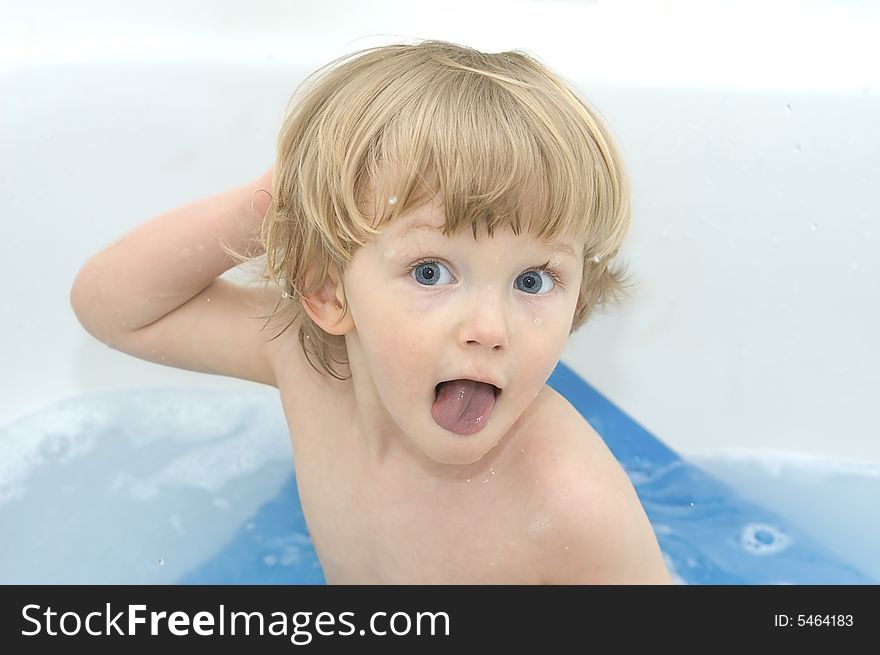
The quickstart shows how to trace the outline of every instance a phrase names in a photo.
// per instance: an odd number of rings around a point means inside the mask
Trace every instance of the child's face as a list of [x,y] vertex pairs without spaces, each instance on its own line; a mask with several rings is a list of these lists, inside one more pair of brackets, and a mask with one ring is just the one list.
[[[470,228],[448,238],[440,230],[444,222],[443,208],[431,202],[387,224],[378,237],[356,252],[344,274],[344,288],[354,326],[346,338],[360,425],[367,435],[377,435],[384,444],[403,438],[434,461],[449,464],[469,464],[482,458],[511,428],[545,385],[565,346],[576,306],[582,273],[582,246],[573,242],[559,242],[572,250],[572,254],[525,233],[516,236],[509,228],[497,229],[491,239],[482,228],[476,241]],[[432,414],[437,383],[452,379],[477,377],[490,380],[502,389],[489,416],[477,432],[463,435],[441,427]],[[562,284],[540,268],[547,262]]]

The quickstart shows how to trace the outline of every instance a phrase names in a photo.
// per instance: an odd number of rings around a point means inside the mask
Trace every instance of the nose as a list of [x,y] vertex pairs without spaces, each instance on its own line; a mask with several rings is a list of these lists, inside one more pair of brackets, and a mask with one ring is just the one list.
[[468,347],[480,347],[487,350],[500,351],[508,350],[509,344],[509,332],[507,312],[504,305],[505,301],[501,294],[490,285],[474,295],[469,306],[465,311],[460,327],[460,335],[459,342]]

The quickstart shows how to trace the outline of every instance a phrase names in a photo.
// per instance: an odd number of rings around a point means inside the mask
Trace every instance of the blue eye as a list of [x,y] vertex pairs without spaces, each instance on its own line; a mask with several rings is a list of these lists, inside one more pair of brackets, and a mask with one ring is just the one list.
[[445,284],[451,281],[452,277],[448,270],[445,266],[438,262],[434,261],[428,261],[416,264],[412,269],[412,273],[418,283],[425,285],[436,285],[440,283],[443,276],[445,270],[447,278]]
[[[517,288],[527,293],[535,295],[542,295],[550,292],[555,287],[555,282],[552,276],[544,270],[537,269],[526,271],[517,278],[515,284]],[[546,283],[542,280],[546,277]]]

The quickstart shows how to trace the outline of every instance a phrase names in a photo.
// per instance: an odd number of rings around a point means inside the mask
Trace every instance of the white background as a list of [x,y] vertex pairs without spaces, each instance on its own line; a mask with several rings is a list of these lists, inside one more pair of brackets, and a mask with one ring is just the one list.
[[595,319],[573,337],[562,360],[681,454],[780,451],[880,462],[878,431],[878,282],[880,131],[880,13],[865,2],[632,3],[530,1],[484,2],[294,2],[264,1],[11,2],[0,0],[0,212],[3,291],[0,305],[0,424],[62,398],[110,388],[156,386],[254,388],[251,383],[169,369],[110,350],[83,332],[68,305],[74,274],[89,256],[127,230],[159,212],[251,179],[271,163],[284,106],[296,85],[311,71],[350,50],[418,37],[447,39],[489,51],[519,48],[536,55],[570,82],[598,109],[620,144],[632,178],[634,211],[630,239],[621,254],[641,284],[638,296],[627,306]]

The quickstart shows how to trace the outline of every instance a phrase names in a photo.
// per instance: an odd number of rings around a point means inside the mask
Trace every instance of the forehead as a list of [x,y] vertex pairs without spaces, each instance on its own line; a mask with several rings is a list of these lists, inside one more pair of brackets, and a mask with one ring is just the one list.
[[[443,231],[445,224],[445,217],[442,207],[434,202],[429,202],[421,206],[403,214],[389,226],[388,236],[398,243],[403,243],[423,236],[445,238]],[[572,256],[577,257],[574,241],[563,238],[548,241],[539,239],[528,233],[522,233],[516,237],[535,244],[534,245]]]

